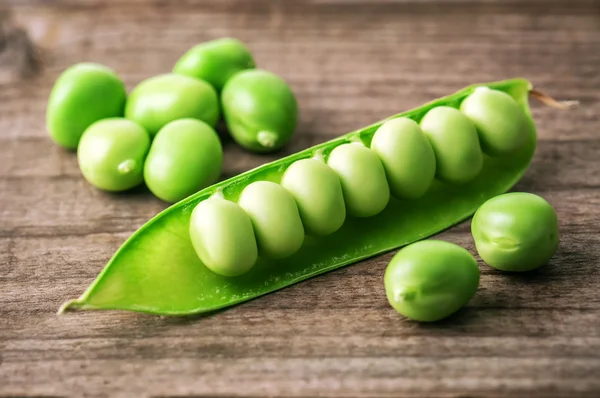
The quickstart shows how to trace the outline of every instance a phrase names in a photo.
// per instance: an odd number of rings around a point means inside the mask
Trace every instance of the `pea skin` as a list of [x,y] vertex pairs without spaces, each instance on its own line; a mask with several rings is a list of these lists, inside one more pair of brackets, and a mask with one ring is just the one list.
[[258,69],[251,69],[238,73],[228,80],[223,89],[221,97],[221,104],[228,129],[233,139],[244,148],[251,151],[261,153],[273,152],[283,147],[291,138],[296,128],[298,116],[298,107],[296,97],[286,82],[278,76],[270,72]]
[[489,265],[499,270],[518,272],[531,271],[547,263],[557,250],[559,241],[558,219],[555,212],[551,205],[544,199],[534,194],[519,192],[515,192],[497,196],[489,200],[478,209],[473,218],[471,226],[472,234],[478,251],[482,259]]
[[111,118],[101,120],[93,124],[85,130],[78,145],[77,156],[80,169],[83,175],[89,183],[102,190],[115,192],[127,190],[139,185],[143,182],[143,165],[150,147],[150,138],[148,133],[140,126],[134,122],[123,118]]
[[387,299],[394,309],[407,318],[418,321],[427,322],[439,321],[451,315],[468,303],[475,293],[478,287],[480,274],[475,258],[466,250],[457,245],[447,242],[436,240],[427,240],[411,244],[400,250],[391,260],[385,272],[384,282]]

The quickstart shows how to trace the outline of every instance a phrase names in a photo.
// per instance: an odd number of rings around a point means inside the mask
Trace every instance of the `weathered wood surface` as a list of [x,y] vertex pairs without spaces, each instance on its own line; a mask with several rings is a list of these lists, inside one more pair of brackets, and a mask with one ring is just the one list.
[[[249,1],[5,0],[0,25],[0,396],[278,396],[553,397],[600,396],[600,4],[596,1],[392,1]],[[209,317],[177,319],[118,312],[72,313],[57,318],[55,312],[62,301],[80,294],[128,235],[165,206],[143,189],[124,195],[105,194],[86,184],[78,172],[75,156],[52,145],[44,126],[45,101],[54,80],[63,68],[80,61],[98,61],[114,67],[124,78],[129,88],[145,77],[168,71],[178,56],[195,43],[226,35],[236,36],[248,43],[261,66],[285,76],[297,93],[302,113],[298,134],[284,152],[269,156],[251,156],[226,140],[226,177],[446,94],[472,83],[522,75],[556,97],[580,99],[581,107],[564,113],[533,103],[540,141],[534,163],[516,189],[543,194],[558,210],[562,235],[559,252],[547,267],[530,275],[503,275],[482,264],[481,288],[468,307],[441,324],[421,325],[401,319],[386,303],[381,279],[391,253],[319,277]],[[440,236],[474,251],[467,222]]]

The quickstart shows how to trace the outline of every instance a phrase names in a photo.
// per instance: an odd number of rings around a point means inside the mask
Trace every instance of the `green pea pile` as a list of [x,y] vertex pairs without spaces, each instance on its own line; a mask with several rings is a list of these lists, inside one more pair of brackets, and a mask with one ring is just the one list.
[[111,68],[93,63],[79,63],[65,70],[56,81],[49,98],[47,109],[47,128],[54,142],[68,149],[76,150],[81,172],[88,182],[100,189],[108,191],[124,191],[145,183],[158,198],[168,202],[176,202],[216,182],[220,177],[223,161],[223,149],[215,127],[222,116],[233,140],[246,149],[255,152],[270,152],[280,149],[291,139],[297,124],[298,108],[294,93],[283,79],[268,71],[257,69],[252,54],[241,41],[231,38],[223,38],[199,44],[192,48],[179,59],[170,73],[152,77],[139,83],[128,95],[123,82]]

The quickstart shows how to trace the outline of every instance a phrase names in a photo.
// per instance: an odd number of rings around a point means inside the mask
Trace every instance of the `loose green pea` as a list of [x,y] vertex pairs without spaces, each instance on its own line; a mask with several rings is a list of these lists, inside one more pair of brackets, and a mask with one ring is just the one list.
[[156,135],[152,143],[144,168],[144,179],[151,192],[159,198],[167,202],[176,202],[216,182],[221,173],[223,161],[223,150],[216,131],[206,123],[195,119],[179,119],[164,126]]
[[291,138],[297,125],[298,108],[296,99],[292,91],[285,81],[273,73],[262,70],[254,69],[240,72],[231,78],[226,84],[223,90],[221,100],[225,121],[232,137],[241,146],[249,150],[259,152],[269,152],[282,148]]
[[69,149],[76,149],[83,133],[92,123],[106,118],[123,116],[126,97],[126,90],[123,83],[113,70],[100,64],[90,63],[80,63],[70,67],[64,71],[56,81],[49,97],[46,115],[46,124],[51,137],[57,144]]
[[251,219],[260,253],[275,259],[287,257],[293,254],[302,246],[304,239],[304,230],[297,206],[291,194],[281,186],[272,182],[264,181],[257,181],[245,187],[237,203],[244,209]]
[[433,148],[436,158],[436,177],[441,181],[454,184],[461,184],[471,181],[481,172],[483,165],[483,158],[476,129],[473,123],[462,113],[458,110],[447,106],[440,106],[431,109],[423,118],[420,124],[423,131],[427,136]]
[[296,161],[289,166],[282,177],[281,185],[290,192],[296,201],[305,230],[309,234],[320,236],[328,235],[338,230],[344,222],[346,217],[346,212],[341,184],[339,179],[335,172],[325,164],[323,160],[313,158]]
[[257,245],[252,225],[249,217],[238,205],[225,199],[219,195],[215,195],[210,198],[199,203],[192,212],[189,231],[192,244],[198,256],[205,266],[217,274],[224,276],[237,276],[246,273],[253,267],[257,260]]
[[378,128],[373,137],[371,144],[371,148],[379,157],[385,169],[391,192],[395,197],[414,199],[423,196],[430,186],[434,179],[436,167],[436,161],[434,152],[428,140],[417,123],[407,118],[397,118],[386,122]]
[[523,144],[526,136],[523,130],[525,125],[525,116],[515,99],[508,94],[501,91],[490,89],[486,87],[479,87],[461,103],[460,110],[476,125],[483,151],[492,156],[500,156],[512,153]]
[[155,135],[158,131],[168,123],[175,120],[185,118],[192,118],[200,120],[214,127],[219,117],[219,106],[217,93],[211,85],[203,81],[186,76],[171,74],[165,74],[149,78],[138,84],[131,92],[125,108],[125,116],[143,126],[151,135]]
[[360,143],[350,143],[338,146],[330,153],[327,163],[337,174],[341,182],[347,213],[355,217],[369,217],[380,213],[388,204],[390,197],[390,191],[383,166],[376,153]]
[[87,128],[82,136],[78,146],[77,155],[79,166],[85,179],[97,188],[108,191],[123,191],[135,187],[143,182],[143,167],[145,159],[150,147],[150,138],[148,133],[140,126],[134,122],[123,118],[111,118],[98,121]]
[[529,271],[537,268],[547,263],[557,250],[559,241],[558,220],[555,212],[551,205],[544,199],[534,194],[517,192],[497,196],[484,203],[476,212],[473,218],[471,228],[477,249],[481,257],[488,265],[503,271]]
[[393,257],[386,270],[384,280],[387,299],[394,309],[404,316],[413,320],[425,322],[431,322],[440,320],[449,316],[467,304],[474,295],[478,287],[480,275],[476,260],[468,251],[454,244],[436,240],[428,240],[414,243],[402,249]]
[[245,45],[239,40],[232,38],[221,38],[196,45],[187,52],[179,59],[174,67],[173,72],[179,74],[188,76],[203,80],[211,84],[216,90],[220,92],[227,81],[235,74],[246,69],[250,69],[255,67],[255,63],[251,53]]

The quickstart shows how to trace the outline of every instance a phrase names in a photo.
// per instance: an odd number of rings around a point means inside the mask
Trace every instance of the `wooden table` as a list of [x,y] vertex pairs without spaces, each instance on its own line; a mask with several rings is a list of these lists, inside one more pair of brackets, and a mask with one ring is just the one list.
[[[0,395],[87,396],[278,396],[553,397],[600,396],[600,7],[594,0],[381,1],[323,0],[308,1],[190,0],[179,2],[131,0],[4,0],[0,40]],[[145,77],[169,71],[176,59],[194,43],[227,35],[238,37],[249,44],[260,66],[285,76],[298,95],[302,116],[296,137],[283,153],[267,156],[251,155],[226,141],[225,178],[472,84],[522,75],[559,99],[580,99],[580,108],[561,112],[534,102],[533,111],[539,130],[539,148],[530,169],[515,189],[538,193],[553,203],[559,215],[562,235],[559,252],[545,269],[525,275],[504,275],[482,264],[481,288],[468,307],[441,324],[422,325],[404,320],[387,305],[381,277],[392,253],[330,273],[209,317],[170,318],[118,312],[81,312],[58,317],[55,312],[65,299],[76,297],[86,288],[120,244],[138,227],[166,206],[144,189],[121,195],[102,193],[83,181],[74,155],[52,144],[45,130],[45,104],[54,80],[65,67],[84,60],[108,64],[122,75],[129,89]],[[474,251],[468,221],[439,236]]]

